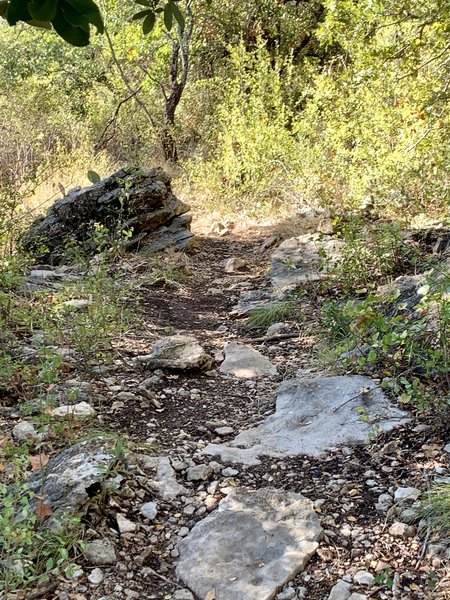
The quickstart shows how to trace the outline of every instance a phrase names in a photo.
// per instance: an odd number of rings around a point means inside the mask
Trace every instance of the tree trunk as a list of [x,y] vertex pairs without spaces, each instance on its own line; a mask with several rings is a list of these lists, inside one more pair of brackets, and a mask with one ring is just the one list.
[[190,0],[186,4],[186,23],[184,31],[177,25],[177,39],[172,40],[172,52],[171,65],[169,77],[169,93],[165,95],[165,104],[163,124],[161,134],[161,144],[165,160],[172,162],[178,162],[178,153],[174,131],[176,111],[186,85],[189,68],[189,44],[192,36],[194,24],[194,17]]

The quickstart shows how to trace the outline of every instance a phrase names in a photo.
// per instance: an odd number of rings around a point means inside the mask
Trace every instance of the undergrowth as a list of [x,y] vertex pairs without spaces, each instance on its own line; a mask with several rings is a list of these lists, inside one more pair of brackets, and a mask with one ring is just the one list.
[[291,300],[259,307],[254,309],[250,312],[249,321],[250,324],[255,327],[267,327],[273,324],[288,319],[293,318],[300,312],[296,301]]
[[[7,236],[0,237],[1,254],[0,269],[0,393],[3,405],[14,406],[23,416],[32,415],[37,428],[60,434],[68,443],[80,436],[80,431],[71,420],[53,424],[49,409],[55,402],[54,392],[58,389],[66,404],[77,401],[78,391],[64,382],[74,373],[82,372],[89,379],[92,367],[112,361],[112,339],[124,329],[128,316],[123,300],[128,288],[120,272],[111,262],[111,257],[120,256],[120,243],[112,256],[110,243],[106,244],[98,228],[96,241],[99,252],[93,261],[71,247],[71,255],[78,263],[68,273],[67,280],[53,285],[27,289],[24,285],[26,275],[30,269],[30,259],[14,250],[9,228]],[[55,531],[44,524],[50,513],[44,499],[29,489],[28,479],[33,458],[47,456],[37,449],[36,440],[22,444],[5,437],[0,439],[0,592],[29,586],[48,576],[70,576],[73,560],[80,548],[80,528],[77,519],[67,521],[61,530]]]
[[444,483],[435,483],[428,492],[423,514],[431,528],[435,532],[447,534],[450,534],[450,485],[449,481]]

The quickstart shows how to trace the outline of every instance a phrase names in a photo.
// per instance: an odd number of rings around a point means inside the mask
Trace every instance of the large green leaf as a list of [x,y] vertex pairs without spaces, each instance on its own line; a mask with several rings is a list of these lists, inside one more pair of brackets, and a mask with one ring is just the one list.
[[52,24],[56,32],[67,42],[72,45],[81,47],[89,45],[89,32],[87,32],[82,28],[73,26],[65,19],[64,14],[59,8],[55,17],[52,21]]
[[167,31],[171,31],[173,24],[173,15],[171,3],[168,2],[165,6],[164,9],[164,21]]
[[98,7],[92,0],[67,0],[70,5],[79,13],[83,15],[86,19],[96,27],[99,33],[104,33],[104,26],[102,17]]
[[90,182],[94,184],[95,184],[101,181],[101,179],[100,175],[96,172],[92,170],[89,170],[87,176]]
[[34,20],[38,21],[47,22],[52,20],[56,16],[58,0],[34,0],[28,4],[28,8],[29,12]]
[[144,18],[150,13],[153,12],[149,9],[138,12],[134,16],[133,14],[132,20],[138,20]]
[[89,21],[87,17],[75,9],[72,5],[65,1],[60,0],[60,5],[65,19],[68,23],[74,27],[78,27],[84,30],[89,34]]
[[6,18],[10,25],[15,25],[19,21],[28,21],[32,19],[28,9],[28,4],[26,0],[11,0],[7,11]]
[[153,12],[148,14],[143,23],[143,33],[146,34],[150,33],[153,29],[155,24],[156,18],[155,14]]
[[176,2],[171,1],[169,2],[171,9],[172,13],[179,25],[182,31],[185,27],[185,18]]

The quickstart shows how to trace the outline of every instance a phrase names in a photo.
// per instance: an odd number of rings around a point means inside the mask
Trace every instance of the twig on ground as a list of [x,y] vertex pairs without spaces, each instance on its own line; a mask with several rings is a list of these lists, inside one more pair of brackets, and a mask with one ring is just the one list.
[[25,600],[36,600],[43,597],[47,597],[48,594],[55,591],[59,584],[57,581],[53,581],[44,586],[26,594]]
[[264,336],[256,338],[245,338],[241,341],[248,342],[262,342],[277,341],[281,340],[298,338],[300,336],[299,331],[295,333],[283,334],[279,334],[271,336]]

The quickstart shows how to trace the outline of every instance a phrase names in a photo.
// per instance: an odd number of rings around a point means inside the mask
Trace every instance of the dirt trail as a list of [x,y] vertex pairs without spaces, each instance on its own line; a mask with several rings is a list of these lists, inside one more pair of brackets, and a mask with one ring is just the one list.
[[[252,329],[245,318],[231,316],[242,291],[263,287],[272,250],[260,251],[261,244],[274,230],[273,226],[234,229],[225,236],[198,233],[195,245],[186,253],[163,253],[156,258],[129,257],[121,266],[132,285],[128,300],[134,318],[128,331],[113,340],[113,363],[93,372],[88,382],[84,382],[85,371],[70,376],[89,387],[88,401],[96,409],[93,437],[109,432],[116,434],[133,456],[151,455],[171,458],[173,480],[182,490],[175,498],[165,499],[154,489],[155,470],[133,461],[113,474],[119,493],[105,494],[95,487],[83,522],[87,527],[87,539],[107,540],[115,550],[117,558],[111,565],[101,563],[102,581],[94,585],[85,579],[93,573],[94,565],[80,556],[77,560],[84,570],[79,579],[61,581],[49,600],[188,600],[194,598],[177,577],[178,544],[198,522],[206,518],[231,491],[245,487],[253,490],[270,487],[302,494],[313,502],[324,531],[318,550],[302,572],[293,579],[280,599],[304,600],[327,600],[333,586],[343,577],[367,570],[375,577],[370,590],[354,581],[356,600],[383,599],[404,600],[450,598],[445,558],[429,552],[430,536],[419,534],[415,526],[398,534],[391,532],[392,519],[375,508],[381,494],[392,496],[397,488],[418,487],[423,493],[436,468],[444,472],[450,460],[441,450],[449,438],[450,424],[412,422],[373,439],[367,446],[336,448],[323,457],[262,458],[258,466],[220,463],[200,453],[208,444],[228,442],[274,413],[278,383],[295,377],[299,373],[322,373],[317,316],[321,299],[317,289],[305,289],[296,315],[284,325],[293,338],[261,341],[266,329]],[[172,334],[193,334],[216,362],[209,372],[149,371],[135,361],[137,356],[149,354],[155,341]],[[277,375],[247,380],[224,377],[219,371],[223,348],[232,341],[245,342],[271,360],[278,370]],[[226,273],[222,263],[229,258],[240,258],[245,265],[240,271]],[[142,518],[142,505],[153,501],[158,510],[155,518]],[[191,479],[188,472],[194,467],[207,468],[205,478]],[[132,522],[131,531],[119,531],[118,514]],[[70,440],[55,441],[55,451]],[[146,381],[147,396],[138,393]],[[326,374],[336,374],[329,367]]]
[[[367,569],[378,574],[378,585],[371,591],[370,598],[446,598],[446,591],[430,591],[438,564],[425,556],[426,550],[419,538],[393,537],[383,515],[373,508],[381,492],[404,486],[423,486],[423,472],[429,469],[429,460],[439,461],[438,446],[449,432],[445,426],[431,437],[427,428],[417,426],[412,437],[410,425],[378,437],[370,447],[336,449],[323,459],[300,457],[285,460],[263,459],[260,466],[238,468],[231,478],[217,474],[218,486],[182,481],[196,498],[162,505],[157,525],[147,526],[129,541],[122,537],[119,541],[124,566],[111,571],[107,583],[89,597],[128,598],[173,598],[172,594],[180,585],[175,576],[177,532],[184,527],[190,528],[206,514],[197,501],[212,495],[217,502],[231,487],[248,486],[254,488],[269,485],[301,493],[317,503],[325,532],[319,551],[306,568],[292,583],[300,599],[303,592],[309,600],[326,600],[332,586],[346,573]],[[167,334],[186,333],[195,335],[211,355],[217,355],[226,343],[256,336],[242,320],[230,318],[230,310],[244,286],[256,287],[262,283],[268,256],[257,251],[267,232],[249,232],[241,236],[200,238],[197,245],[187,256],[187,275],[179,281],[146,282],[144,274],[138,285],[135,299],[138,315],[135,326],[117,342],[116,349],[121,358],[115,371],[103,385],[102,425],[127,435],[139,445],[146,441],[154,442],[159,453],[186,462],[209,442],[225,441],[273,412],[277,383],[294,375],[298,369],[310,367],[314,352],[314,336],[310,333],[295,339],[253,345],[269,357],[279,368],[279,376],[271,380],[244,381],[225,379],[215,371],[203,374],[161,373],[155,377],[154,394],[161,407],[145,401],[114,408],[117,389],[132,391],[150,374],[133,366],[133,357],[147,353],[155,340]],[[130,500],[120,500],[120,509],[138,521],[138,504],[152,497],[133,478],[127,479]],[[246,270],[234,274],[225,274],[221,263],[229,257],[238,257],[246,261]],[[231,426],[233,433],[219,438],[215,431],[218,425]],[[305,301],[305,312],[314,313],[314,300]],[[287,330],[296,331],[302,326],[292,321]],[[391,591],[395,575],[397,591]]]

